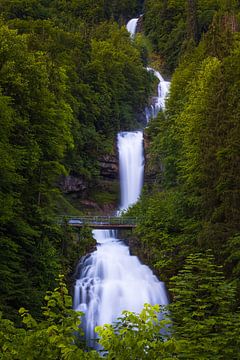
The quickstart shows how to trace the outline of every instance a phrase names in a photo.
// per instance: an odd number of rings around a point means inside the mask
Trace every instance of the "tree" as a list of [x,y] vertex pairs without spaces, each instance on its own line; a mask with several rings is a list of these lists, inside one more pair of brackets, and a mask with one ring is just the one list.
[[171,279],[171,286],[170,290],[173,295],[173,302],[170,307],[173,323],[173,335],[176,339],[181,347],[179,358],[184,359],[237,359],[239,358],[237,350],[239,343],[238,333],[240,328],[240,314],[234,310],[235,294],[235,287],[225,280],[223,275],[222,268],[214,264],[214,256],[209,252],[205,254],[196,253],[188,257],[184,266],[177,276]]
[[140,314],[137,314],[125,311],[115,324],[111,325],[105,325],[96,329],[100,337],[100,343],[107,352],[105,357],[110,360],[116,358],[120,360],[127,359],[131,360],[142,359],[174,359],[175,355],[176,345],[174,339],[169,338],[166,330],[166,326],[169,322],[167,319],[159,321],[159,306],[152,306],[145,304],[144,308]]
[[197,0],[188,0],[187,3],[187,22],[188,36],[190,40],[191,38],[197,43],[199,39],[198,28],[197,9]]
[[80,326],[80,318],[81,314],[72,310],[72,300],[63,281],[63,277],[61,275],[58,280],[58,285],[53,292],[48,292],[44,299],[46,304],[43,308],[43,313],[44,319],[39,322],[34,319],[26,309],[22,308],[19,311],[24,327],[16,329],[11,321],[0,318],[0,345],[1,353],[0,358],[4,360],[13,359],[27,359],[31,360],[38,359],[64,359],[68,360],[75,359],[100,359],[99,355],[95,352],[87,353],[82,349],[83,346],[79,340],[82,334]]

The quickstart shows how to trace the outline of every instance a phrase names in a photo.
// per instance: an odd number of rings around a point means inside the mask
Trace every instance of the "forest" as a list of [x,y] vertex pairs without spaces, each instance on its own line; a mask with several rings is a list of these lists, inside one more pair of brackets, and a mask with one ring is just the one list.
[[[10,0],[0,0],[0,175],[0,359],[101,359],[193,359],[240,360],[240,314],[239,310],[240,280],[240,103],[239,98],[240,76],[240,39],[239,34],[240,6],[237,0],[113,0]],[[59,175],[79,174],[94,188],[100,179],[99,156],[112,153],[117,131],[135,129],[139,124],[135,114],[142,114],[154,91],[155,78],[145,68],[148,63],[172,81],[165,110],[149,123],[144,133],[148,143],[147,171],[154,180],[146,184],[139,202],[130,208],[127,215],[139,217],[140,221],[132,238],[133,251],[158,274],[168,287],[171,301],[167,309],[146,304],[140,314],[125,312],[118,322],[97,328],[100,343],[104,350],[103,354],[86,347],[80,325],[82,315],[72,310],[71,279],[76,261],[94,245],[88,229],[83,230],[81,244],[77,243],[68,228],[59,225],[56,220],[62,198],[58,183]],[[142,14],[141,28],[135,39],[131,39],[125,27],[127,21]],[[157,317],[160,310],[165,314],[162,321]]]

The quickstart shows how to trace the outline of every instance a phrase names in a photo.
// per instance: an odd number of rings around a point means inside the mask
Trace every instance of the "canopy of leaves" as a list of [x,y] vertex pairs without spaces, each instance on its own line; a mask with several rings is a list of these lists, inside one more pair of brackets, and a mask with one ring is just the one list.
[[191,53],[193,48],[196,46],[204,35],[209,29],[213,20],[217,14],[223,15],[223,19],[221,23],[221,27],[231,27],[237,29],[236,23],[236,19],[239,13],[239,5],[236,1],[220,0],[212,0],[208,1],[202,0],[146,0],[144,7],[144,29],[146,34],[151,41],[155,51],[164,59],[164,70],[168,73],[172,73],[178,65],[181,58],[187,53]]

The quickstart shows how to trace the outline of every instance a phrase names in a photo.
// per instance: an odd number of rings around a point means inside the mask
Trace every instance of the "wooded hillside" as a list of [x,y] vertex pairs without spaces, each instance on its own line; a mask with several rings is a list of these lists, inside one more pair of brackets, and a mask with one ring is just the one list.
[[[56,275],[60,272],[66,272],[74,266],[74,262],[82,253],[72,252],[73,243],[56,223],[56,217],[61,195],[56,185],[59,176],[73,173],[80,175],[91,187],[97,183],[99,176],[99,156],[112,152],[115,136],[120,129],[129,129],[136,125],[136,114],[143,110],[151,90],[151,77],[143,67],[139,48],[132,43],[126,29],[113,20],[112,15],[118,19],[126,19],[124,3],[120,6],[96,1],[91,4],[87,1],[4,1],[0,2],[2,18],[0,25],[0,71],[1,137],[0,150],[1,154],[0,201],[1,239],[0,248],[0,306],[6,315],[12,318],[20,306],[25,306],[39,313],[44,292],[53,286]],[[138,5],[133,1],[129,15]]]

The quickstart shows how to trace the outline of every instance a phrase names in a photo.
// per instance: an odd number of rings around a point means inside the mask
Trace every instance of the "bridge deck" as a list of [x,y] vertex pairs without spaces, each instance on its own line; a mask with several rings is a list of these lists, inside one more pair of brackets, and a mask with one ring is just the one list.
[[120,217],[104,216],[87,216],[83,217],[69,216],[61,216],[60,219],[60,223],[65,223],[73,227],[80,228],[84,226],[87,226],[94,229],[131,229],[136,227],[137,223],[137,219],[135,218],[124,218]]

